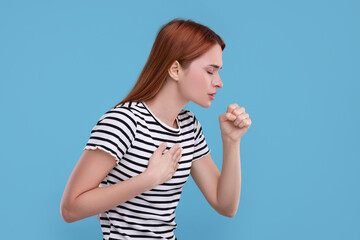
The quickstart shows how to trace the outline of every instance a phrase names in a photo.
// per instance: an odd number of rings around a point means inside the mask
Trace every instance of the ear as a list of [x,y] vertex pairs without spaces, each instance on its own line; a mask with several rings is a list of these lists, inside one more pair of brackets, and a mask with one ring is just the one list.
[[180,64],[176,59],[173,64],[170,67],[168,71],[169,76],[173,79],[177,81],[179,80],[180,72],[181,70],[182,72],[182,68]]

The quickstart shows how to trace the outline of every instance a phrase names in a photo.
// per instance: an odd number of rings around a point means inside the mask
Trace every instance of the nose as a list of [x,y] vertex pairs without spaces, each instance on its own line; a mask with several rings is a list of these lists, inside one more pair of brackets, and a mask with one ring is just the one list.
[[215,86],[218,88],[222,88],[223,87],[223,83],[219,75],[214,81]]

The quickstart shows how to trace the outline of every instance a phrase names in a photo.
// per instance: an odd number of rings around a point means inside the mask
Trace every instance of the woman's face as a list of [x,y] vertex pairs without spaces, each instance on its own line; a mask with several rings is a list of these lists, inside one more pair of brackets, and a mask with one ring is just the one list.
[[205,53],[201,56],[196,59],[190,64],[189,68],[185,70],[179,83],[179,89],[181,93],[186,99],[206,108],[211,106],[211,102],[214,99],[208,94],[213,94],[217,92],[217,88],[221,88],[223,84],[220,77],[218,72],[222,66],[222,50],[220,45],[216,44]]

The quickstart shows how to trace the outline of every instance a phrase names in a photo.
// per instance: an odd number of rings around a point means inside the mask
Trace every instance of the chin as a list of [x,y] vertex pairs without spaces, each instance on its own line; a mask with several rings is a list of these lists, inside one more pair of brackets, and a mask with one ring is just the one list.
[[194,100],[193,102],[198,105],[204,108],[209,108],[211,105],[211,100],[206,100],[208,101],[204,100],[201,100],[197,101],[199,100]]

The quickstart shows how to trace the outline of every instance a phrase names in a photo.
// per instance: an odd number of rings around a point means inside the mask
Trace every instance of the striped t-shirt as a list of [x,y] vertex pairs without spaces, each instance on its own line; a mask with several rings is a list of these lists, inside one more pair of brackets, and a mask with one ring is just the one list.
[[189,176],[192,162],[201,158],[210,152],[203,134],[201,124],[190,110],[181,110],[176,119],[178,128],[170,127],[159,120],[150,110],[143,100],[136,102],[127,102],[113,108],[104,114],[93,128],[90,137],[84,149],[92,149],[99,148],[114,156],[117,164],[100,183],[99,187],[115,184],[120,181],[124,181],[145,171],[148,165],[148,161],[154,152],[162,142],[167,142],[166,152],[174,145],[179,143],[183,149],[178,168],[170,180],[119,205],[103,213],[99,214],[101,227],[103,234],[103,239],[176,239],[174,231],[177,227],[175,220],[175,211],[181,195],[183,187]]

